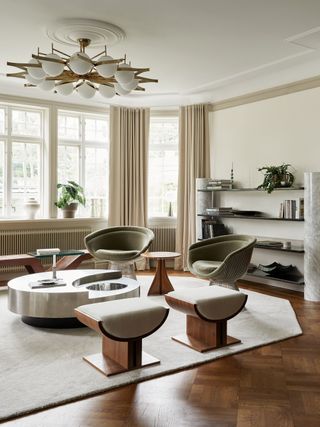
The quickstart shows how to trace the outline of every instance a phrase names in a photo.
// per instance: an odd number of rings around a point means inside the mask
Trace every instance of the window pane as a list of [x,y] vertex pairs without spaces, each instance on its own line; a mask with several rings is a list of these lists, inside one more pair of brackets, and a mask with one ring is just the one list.
[[168,216],[169,213],[170,203],[173,211],[173,215],[176,215],[177,209],[177,195],[178,173],[178,118],[151,118],[150,125],[149,165],[149,186],[148,209],[149,217],[156,216]]
[[80,118],[76,116],[67,115],[59,114],[58,119],[58,134],[59,138],[64,139],[79,140],[80,138]]
[[12,110],[12,134],[17,135],[29,136],[33,136],[40,137],[41,135],[41,112],[32,111],[16,110]]
[[85,118],[85,141],[89,141],[108,142],[108,122],[107,120],[92,118]]
[[3,216],[4,214],[4,145],[3,141],[0,141],[0,216]]
[[1,108],[0,111],[0,134],[4,134],[5,132],[5,110]]
[[12,143],[12,150],[12,215],[15,216],[24,216],[24,203],[28,197],[33,197],[40,201],[40,145],[27,143]]
[[65,183],[69,180],[73,180],[79,183],[80,171],[79,172],[80,166],[80,158],[79,147],[75,146],[71,146],[59,145],[58,150],[58,183]]
[[107,149],[97,148],[86,148],[86,153],[85,168],[86,172],[85,177],[85,192],[87,200],[86,215],[89,216],[102,217],[107,215],[107,199],[108,177],[108,153]]
[[174,117],[169,118],[150,118],[150,144],[168,144],[176,147],[178,143],[178,118]]

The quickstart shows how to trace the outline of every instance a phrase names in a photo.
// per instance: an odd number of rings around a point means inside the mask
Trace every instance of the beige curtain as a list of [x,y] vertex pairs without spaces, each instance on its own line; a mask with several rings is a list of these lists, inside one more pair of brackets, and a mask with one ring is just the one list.
[[208,105],[193,105],[180,108],[179,159],[178,200],[177,224],[176,241],[176,250],[182,254],[182,257],[177,259],[175,266],[176,269],[187,269],[187,251],[190,244],[194,243],[196,239],[196,178],[203,178],[210,177],[210,160],[208,118]]
[[110,129],[109,192],[109,225],[124,225],[147,226],[147,200],[148,194],[147,190],[148,172],[147,168],[148,160],[148,145],[150,113],[149,109],[131,108],[116,107],[112,106],[110,113]]

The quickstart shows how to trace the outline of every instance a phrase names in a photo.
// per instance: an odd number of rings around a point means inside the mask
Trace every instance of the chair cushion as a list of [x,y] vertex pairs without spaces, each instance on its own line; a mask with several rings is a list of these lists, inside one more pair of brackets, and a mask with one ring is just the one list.
[[186,289],[179,291],[174,291],[167,294],[167,296],[174,298],[181,301],[196,305],[199,312],[206,320],[220,320],[232,317],[241,309],[246,300],[247,296],[241,292],[217,286],[206,286],[200,288],[190,289]]
[[216,269],[223,263],[219,261],[199,260],[197,261],[196,261],[192,264],[192,268],[200,274],[209,274],[216,270]]
[[133,260],[137,258],[139,256],[140,252],[136,250],[124,250],[108,249],[110,250],[102,249],[98,249],[95,254],[98,258],[113,261],[124,261]]
[[102,325],[106,332],[116,339],[130,339],[148,335],[158,328],[165,319],[167,315],[168,309],[162,305],[151,301],[147,298],[126,298],[128,299],[113,300],[100,303],[84,305],[77,308],[77,310],[91,317],[97,321],[102,322]]

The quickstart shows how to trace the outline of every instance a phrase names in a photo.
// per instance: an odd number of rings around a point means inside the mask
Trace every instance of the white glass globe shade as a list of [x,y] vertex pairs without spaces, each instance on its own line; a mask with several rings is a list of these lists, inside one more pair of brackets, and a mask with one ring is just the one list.
[[131,82],[133,80],[134,76],[134,71],[132,71],[130,70],[130,66],[127,64],[120,64],[119,67],[122,68],[126,68],[129,70],[120,70],[116,71],[115,76],[116,80],[121,84],[127,84]]
[[113,98],[111,97],[115,96],[116,92],[115,88],[113,86],[103,85],[99,85],[99,93],[105,98]]
[[[82,53],[76,53],[71,56],[69,60],[69,65],[72,71],[77,74],[82,75],[86,74],[90,72],[93,66],[94,65],[86,60],[91,60],[90,58],[87,54],[80,52]],[[82,58],[86,58],[87,59],[82,59]]]
[[27,73],[25,76],[25,78],[28,82],[29,83],[35,85],[39,85],[44,79],[44,77],[40,79],[36,79],[32,77],[32,76]]
[[137,85],[138,87],[139,81],[139,80],[135,78],[130,82],[128,83],[122,83],[121,85],[125,90],[129,90],[130,91],[136,89]]
[[52,90],[54,88],[55,84],[54,80],[44,80],[37,86],[43,90],[48,91]]
[[[64,64],[45,60],[41,60],[42,66],[42,68],[46,74],[50,76],[55,77],[59,75],[63,72],[64,68]],[[57,60],[61,60],[61,58],[57,55],[52,53],[45,56],[48,58],[57,59]]]
[[65,95],[65,96],[69,95],[73,92],[74,88],[73,84],[71,83],[67,83],[63,84],[57,85],[55,89],[56,89],[57,93],[62,94],[60,95]]
[[[106,78],[111,77],[114,75],[117,69],[117,63],[112,63],[108,64],[104,64],[96,65],[96,69],[99,75]],[[104,55],[105,56],[101,56],[98,60],[98,62],[101,61],[112,60],[114,59],[110,56]]]
[[126,95],[130,93],[130,90],[125,89],[119,84],[117,83],[114,85],[115,87],[116,92],[120,95]]
[[[35,79],[42,79],[45,77],[45,73],[41,67],[27,67],[28,74]],[[29,61],[29,64],[38,64],[42,65],[34,58]]]
[[96,90],[91,86],[87,83],[86,82],[77,88],[77,91],[81,97],[88,99],[93,97],[95,94]]

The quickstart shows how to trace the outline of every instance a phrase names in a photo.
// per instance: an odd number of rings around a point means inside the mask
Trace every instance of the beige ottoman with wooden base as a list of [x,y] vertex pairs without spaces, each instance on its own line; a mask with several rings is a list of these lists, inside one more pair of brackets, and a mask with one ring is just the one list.
[[186,326],[186,333],[171,338],[198,351],[203,352],[240,342],[240,340],[227,335],[227,320],[235,316],[242,310],[246,303],[248,296],[240,292],[216,286],[187,289],[187,290],[171,292],[164,296],[168,304],[173,308],[187,315]]
[[155,303],[145,298],[130,298],[128,299],[116,300],[81,306],[74,310],[78,320],[90,328],[102,334],[102,353],[95,354],[83,358],[90,364],[108,376],[150,365],[159,364],[159,360],[142,351],[142,338],[149,336],[162,326],[168,315],[169,309],[161,305]]

